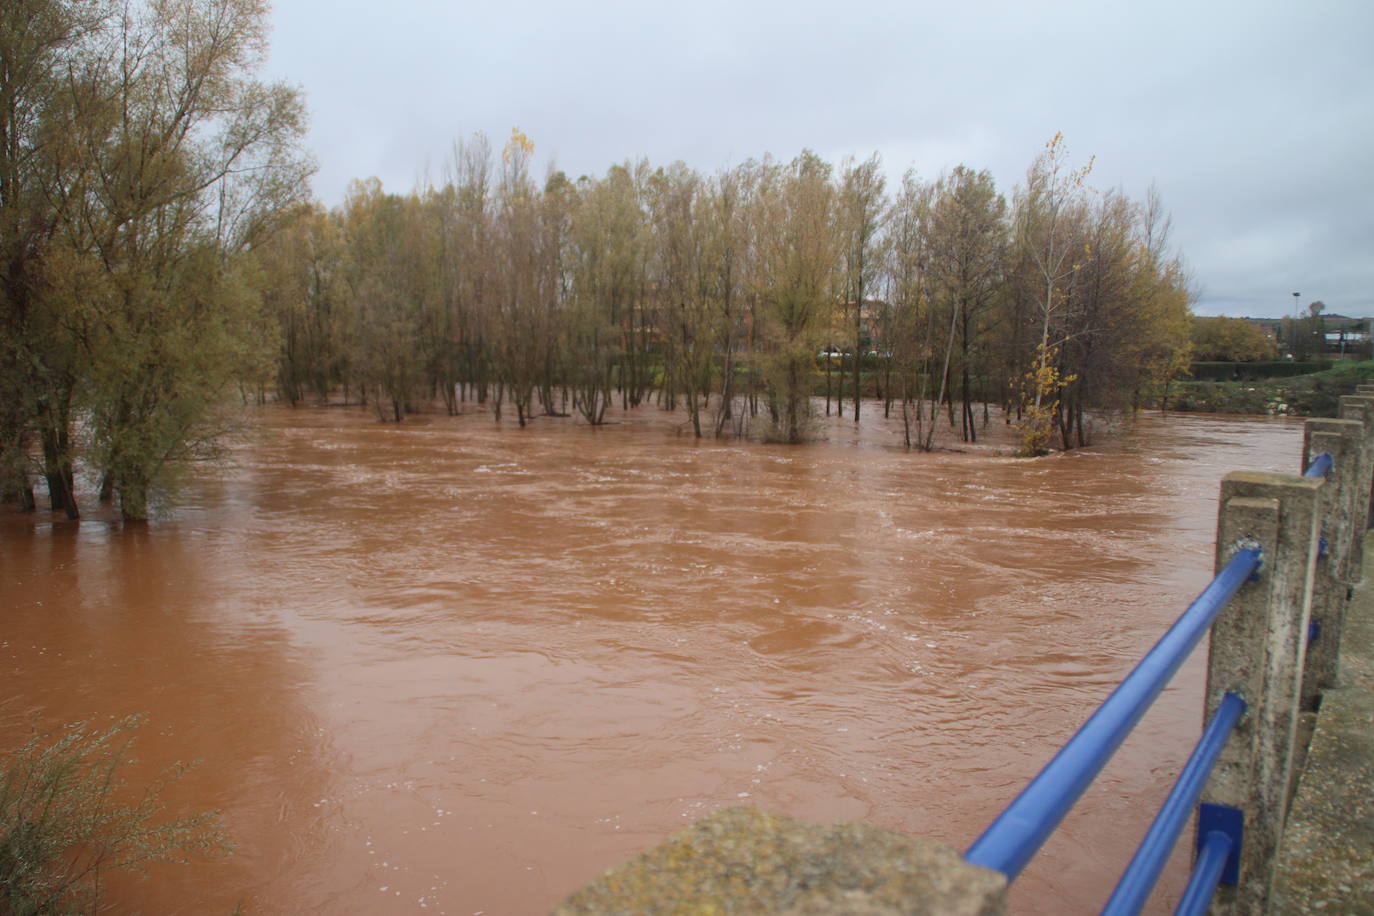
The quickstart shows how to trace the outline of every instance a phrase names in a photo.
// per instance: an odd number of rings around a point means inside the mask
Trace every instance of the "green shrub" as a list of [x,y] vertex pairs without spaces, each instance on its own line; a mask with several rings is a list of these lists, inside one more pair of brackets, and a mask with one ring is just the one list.
[[159,822],[162,790],[188,769],[181,764],[169,770],[144,791],[130,792],[117,774],[131,743],[130,731],[142,723],[141,717],[130,717],[102,730],[85,723],[72,724],[51,735],[37,737],[0,759],[0,911],[17,914],[88,913],[100,910],[101,875],[111,870],[142,872],[152,862],[182,862],[187,853],[227,852],[229,847],[213,811]]
[[1331,368],[1332,364],[1329,360],[1298,361],[1292,360],[1266,360],[1249,362],[1193,362],[1189,369],[1191,377],[1200,381],[1232,381],[1236,380],[1251,381],[1272,378],[1286,378],[1320,372]]
[[1287,415],[1313,417],[1334,417],[1338,413],[1340,396],[1354,393],[1356,386],[1374,377],[1374,361],[1352,361],[1339,362],[1326,371],[1265,382],[1220,382],[1194,381],[1176,382],[1171,387],[1169,406],[1173,410],[1224,413]]

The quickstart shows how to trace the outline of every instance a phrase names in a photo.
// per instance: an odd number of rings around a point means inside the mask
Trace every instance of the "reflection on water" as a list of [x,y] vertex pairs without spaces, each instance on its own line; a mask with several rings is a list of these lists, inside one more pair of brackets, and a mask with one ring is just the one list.
[[[833,443],[803,447],[691,441],[668,416],[646,409],[601,430],[541,419],[525,430],[498,427],[484,414],[379,425],[361,411],[270,409],[231,467],[195,480],[175,514],[146,528],[0,514],[0,583],[8,606],[0,667],[19,688],[7,710],[13,736],[30,709],[51,723],[149,710],[136,772],[154,773],[178,758],[204,762],[174,789],[173,806],[220,808],[239,848],[229,860],[156,871],[153,881],[115,886],[119,908],[158,912],[361,912],[534,913],[677,827],[724,804],[750,803],[815,820],[858,819],[966,847],[1207,581],[1219,477],[1231,468],[1295,469],[1301,428],[1288,421],[1142,416],[1095,449],[1028,462],[980,452],[912,455],[893,447],[900,427],[869,420],[859,436],[837,419]],[[1097,910],[1197,735],[1202,666],[1194,659],[1016,887],[1014,905],[1025,914]],[[1175,862],[1161,896],[1175,899],[1185,877]]]

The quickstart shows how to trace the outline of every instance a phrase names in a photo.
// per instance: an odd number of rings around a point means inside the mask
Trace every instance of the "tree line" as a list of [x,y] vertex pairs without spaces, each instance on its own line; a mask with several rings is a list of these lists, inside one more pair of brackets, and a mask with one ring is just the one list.
[[997,404],[1020,426],[1025,454],[1087,443],[1089,410],[1130,406],[1187,361],[1190,298],[1159,201],[1092,190],[1057,136],[1035,159],[1008,202],[989,173],[962,166],[928,181],[909,171],[892,190],[877,156],[834,165],[807,151],[786,162],[766,157],[712,173],[627,160],[598,177],[533,172],[533,142],[516,130],[498,152],[480,134],[457,144],[441,178],[398,195],[372,179],[354,182],[340,207],[310,203],[302,101],[296,89],[258,79],[267,35],[263,0],[11,0],[0,13],[0,436],[0,499],[33,508],[33,480],[44,479],[52,507],[77,517],[77,463],[130,520],[148,516],[150,492],[187,461],[212,455],[237,420],[238,399],[362,401],[391,421],[438,401],[452,414],[473,400],[524,425],[537,416],[577,416],[599,425],[611,403],[680,409],[695,436],[758,436],[799,443],[814,434],[816,412],[899,411],[908,447],[930,450],[945,427],[973,442]]
[[354,182],[340,208],[309,207],[282,233],[264,264],[267,296],[282,342],[274,376],[259,381],[293,403],[338,392],[373,405],[380,417],[399,420],[410,410],[440,398],[452,414],[469,398],[515,414],[521,426],[537,415],[579,414],[590,424],[603,422],[608,404],[635,407],[649,397],[684,412],[695,436],[757,433],[789,443],[807,439],[818,405],[860,418],[865,396],[880,396],[884,412],[901,411],[908,447],[933,448],[942,412],[965,441],[975,441],[994,403],[1020,424],[1026,453],[1083,445],[1092,435],[1087,410],[1131,406],[1188,362],[1189,294],[1182,265],[1168,249],[1168,222],[1153,191],[1144,202],[1087,186],[1088,167],[1072,168],[1061,137],[1049,142],[1007,202],[989,173],[961,166],[930,181],[908,172],[890,193],[878,156],[831,165],[809,151],[785,163],[766,157],[707,175],[679,163],[657,168],[642,160],[612,166],[603,176],[531,175],[532,143],[517,130],[497,155],[481,135],[458,143],[441,179],[403,194],[387,193],[375,179]]

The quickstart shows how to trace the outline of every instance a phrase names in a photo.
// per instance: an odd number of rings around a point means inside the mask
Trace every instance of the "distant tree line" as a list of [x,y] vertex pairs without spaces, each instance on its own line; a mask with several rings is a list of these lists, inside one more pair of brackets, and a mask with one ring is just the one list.
[[1061,137],[1046,145],[1007,204],[988,172],[961,167],[928,182],[911,173],[889,194],[878,157],[833,166],[808,151],[785,163],[766,158],[707,175],[685,166],[626,162],[596,178],[553,171],[539,184],[530,173],[531,142],[517,130],[497,156],[481,135],[458,144],[441,180],[402,194],[386,193],[376,180],[355,182],[339,209],[307,208],[262,257],[266,297],[281,336],[275,378],[259,380],[289,401],[324,400],[341,389],[391,420],[438,398],[455,414],[468,399],[514,413],[521,426],[537,415],[577,415],[601,424],[610,403],[633,407],[649,398],[682,411],[695,436],[758,433],[786,442],[804,441],[813,427],[813,397],[858,421],[865,393],[881,396],[884,412],[901,411],[909,447],[930,449],[943,421],[974,442],[993,402],[1020,423],[1026,453],[1084,445],[1092,434],[1084,412],[1132,405],[1188,362],[1189,296],[1182,266],[1168,251],[1167,221],[1153,192],[1144,203],[1086,186],[1087,168],[1071,169]]
[[100,474],[102,499],[117,495],[125,518],[145,518],[150,488],[186,460],[208,456],[233,420],[224,412],[225,392],[273,363],[278,336],[262,311],[260,249],[308,190],[308,168],[298,146],[304,127],[304,109],[296,90],[262,82],[254,75],[265,54],[267,15],[263,0],[7,0],[0,8],[0,499],[33,507],[33,471],[45,478],[53,509],[78,516],[74,481],[78,453]]
[[1195,359],[1206,362],[1227,362],[1246,363],[1283,358],[1300,363],[1311,360],[1320,360],[1330,355],[1368,359],[1370,351],[1366,320],[1325,314],[1325,303],[1314,300],[1294,316],[1286,316],[1279,320],[1220,317],[1194,317],[1192,339]]

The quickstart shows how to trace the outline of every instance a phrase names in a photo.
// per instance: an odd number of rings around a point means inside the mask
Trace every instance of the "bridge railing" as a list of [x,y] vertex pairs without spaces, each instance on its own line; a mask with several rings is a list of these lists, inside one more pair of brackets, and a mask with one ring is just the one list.
[[1374,388],[1341,400],[1341,419],[1305,421],[1301,476],[1237,471],[1222,480],[1216,548],[1216,577],[1085,723],[965,853],[965,862],[997,871],[1013,882],[1105,765],[1204,636],[1210,634],[1205,719],[1202,736],[1102,912],[1115,916],[1137,913],[1144,906],[1181,833],[1197,811],[1194,870],[1176,913],[1205,913],[1213,905],[1222,911],[1263,913],[1267,908],[1283,823],[1296,781],[1295,759],[1307,745],[1300,713],[1315,709],[1321,689],[1335,684],[1345,601],[1359,576],[1364,531],[1372,517],[1371,480],[1374,475]]

